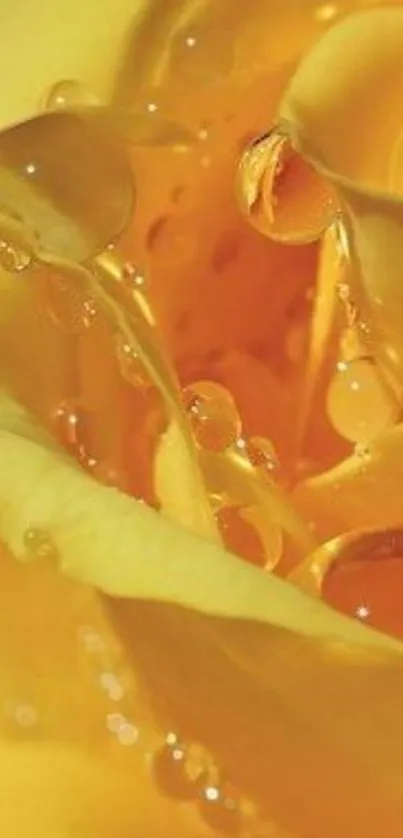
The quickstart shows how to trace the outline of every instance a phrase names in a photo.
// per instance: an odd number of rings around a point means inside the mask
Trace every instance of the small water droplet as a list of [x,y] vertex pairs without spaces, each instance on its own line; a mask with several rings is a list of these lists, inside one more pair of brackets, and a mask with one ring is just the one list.
[[239,166],[237,182],[237,190],[241,209],[251,224],[268,237],[279,241],[301,243],[317,240],[332,223],[336,214],[335,204],[330,189],[326,183],[293,147],[288,137],[280,131],[274,130],[249,145],[243,153]]
[[77,106],[90,106],[99,105],[99,99],[80,82],[76,80],[62,80],[53,86],[46,96],[45,105],[46,109],[52,111],[60,109],[68,109]]
[[78,634],[83,643],[85,649],[88,653],[95,654],[103,654],[106,650],[107,647],[104,638],[98,633],[94,627],[85,625],[78,628]]
[[205,449],[218,452],[226,450],[234,444],[241,432],[241,420],[234,400],[230,392],[223,386],[211,381],[198,381],[185,388],[183,392],[184,403],[190,420],[194,436],[198,444]]
[[3,240],[0,240],[0,267],[7,272],[17,274],[22,272],[28,268],[31,265],[32,261],[31,255],[22,249]]
[[41,280],[39,288],[42,303],[47,314],[53,323],[64,332],[68,334],[78,334],[92,326],[98,315],[98,311],[95,301],[76,288],[71,277],[60,274],[47,274]]
[[134,348],[133,348],[123,335],[118,335],[115,340],[115,350],[120,372],[123,378],[130,384],[137,389],[142,390],[148,390],[152,385],[150,378],[139,356]]
[[249,438],[247,442],[246,452],[252,464],[256,468],[261,468],[272,480],[279,468],[279,461],[273,444],[268,438],[256,435]]
[[58,407],[54,416],[54,421],[56,434],[60,442],[73,457],[87,470],[91,471],[97,466],[98,462],[97,457],[92,453],[93,437],[94,417],[82,406],[77,402],[73,400],[65,400]]
[[51,539],[50,535],[45,529],[34,527],[30,527],[24,532],[23,539],[23,543],[28,556],[37,559],[55,559],[58,555],[57,550]]

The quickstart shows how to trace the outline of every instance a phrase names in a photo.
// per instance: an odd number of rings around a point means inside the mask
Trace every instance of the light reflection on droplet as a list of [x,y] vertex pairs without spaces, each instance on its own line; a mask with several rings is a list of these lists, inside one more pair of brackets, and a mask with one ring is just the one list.
[[115,348],[116,356],[120,372],[124,380],[139,390],[148,390],[151,386],[151,382],[148,374],[142,362],[137,353],[124,336],[118,335],[115,340]]
[[120,724],[116,734],[118,743],[126,747],[134,746],[137,742],[139,737],[139,733],[138,728],[128,721],[126,720]]
[[73,400],[65,400],[58,407],[55,412],[54,418],[55,432],[60,442],[73,457],[86,469],[91,471],[97,466],[98,461],[92,450],[93,442],[93,429],[94,417],[80,403]]
[[37,709],[30,703],[26,702],[11,702],[6,706],[6,711],[9,716],[19,727],[27,729],[35,727],[38,723],[39,718]]
[[4,270],[9,273],[17,274],[21,273],[31,265],[32,259],[29,253],[28,253],[22,249],[3,240],[0,240],[0,267]]

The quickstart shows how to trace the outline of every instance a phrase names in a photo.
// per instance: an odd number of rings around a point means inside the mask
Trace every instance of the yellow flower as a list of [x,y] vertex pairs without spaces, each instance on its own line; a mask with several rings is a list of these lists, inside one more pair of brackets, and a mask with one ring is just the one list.
[[[98,482],[77,467],[43,429],[52,406],[78,386],[99,416],[101,444],[112,426],[119,437],[125,404],[110,358],[110,335],[100,327],[94,337],[82,336],[80,369],[71,364],[72,341],[43,319],[35,287],[2,274],[1,344],[4,391],[0,403],[0,503],[2,619],[0,630],[1,776],[3,796],[0,812],[1,834],[17,838],[32,830],[38,838],[131,835],[207,837],[210,832],[194,803],[178,804],[161,793],[149,765],[170,727],[207,748],[246,794],[268,811],[264,835],[274,838],[400,836],[403,813],[401,742],[403,726],[400,709],[403,675],[402,644],[340,616],[279,578],[260,572],[224,550],[212,533],[201,490],[201,473],[189,452],[178,412],[171,421],[157,453],[156,486],[163,509],[161,514]],[[167,51],[180,29],[207,12],[208,2],[144,4],[132,15],[132,2],[70,4],[62,10],[45,0],[39,6],[14,8],[4,16],[2,61],[9,80],[8,95],[0,99],[2,124],[34,115],[54,82],[77,78],[106,103],[140,103],[145,94],[144,78],[156,86],[167,71]],[[154,290],[163,335],[176,364],[192,363],[202,350],[274,329],[291,298],[292,274],[308,275],[315,261],[315,246],[294,256],[276,245],[258,243],[255,264],[265,258],[282,279],[269,325],[254,307],[253,334],[239,311],[250,306],[248,284],[241,281],[228,306],[228,291],[204,286],[194,274],[167,267],[163,248],[161,274],[166,284]],[[276,114],[279,97],[295,63],[333,13],[314,2],[281,2],[265,6],[251,20],[248,8],[224,8],[239,37],[237,72],[224,88],[227,116],[236,121],[239,97],[249,95],[261,73],[254,117],[259,116],[263,89],[268,101],[261,128]],[[397,499],[390,516],[379,513],[380,524],[400,520],[397,465],[401,428],[379,440],[365,483],[355,462],[342,463],[339,480],[347,495],[322,528],[324,537],[333,534],[334,519],[352,527],[369,521],[354,508],[354,499],[364,497],[370,522],[378,503],[377,479],[394,481]],[[241,223],[225,192],[232,183],[235,154],[225,145],[248,127],[239,118],[239,127],[228,129],[211,179],[190,172],[189,183],[197,194],[201,236],[225,220],[233,230]],[[142,212],[135,233],[140,254],[144,249],[143,219],[165,211],[163,152],[154,173],[139,150],[137,189]],[[303,553],[310,545],[310,535],[282,494],[272,491],[267,500]],[[321,510],[328,505],[329,475],[301,488],[295,502],[321,525]],[[396,9],[370,29],[371,44],[382,38],[382,26],[403,42],[402,10]],[[202,325],[184,337],[174,332],[178,315],[194,315],[195,305]],[[181,78],[176,85],[178,121],[190,109]],[[206,64],[220,78],[227,73],[213,62],[217,45],[213,39]],[[343,66],[341,113],[354,67]],[[338,30],[340,52],[350,38],[348,17]],[[332,124],[334,103],[325,85],[322,99]],[[303,106],[313,87],[295,82]],[[364,38],[364,72],[374,58]],[[197,107],[218,108],[201,92]],[[291,124],[295,117],[284,98],[284,115]],[[376,254],[382,245],[376,230],[371,242]],[[239,478],[241,493],[252,476],[247,472]],[[220,313],[208,320],[212,297]],[[254,64],[249,68],[245,60],[253,44]],[[141,346],[151,356],[148,331]],[[313,66],[323,72],[320,49]],[[220,30],[221,40],[231,36],[231,28]],[[160,372],[160,356],[149,365]]]

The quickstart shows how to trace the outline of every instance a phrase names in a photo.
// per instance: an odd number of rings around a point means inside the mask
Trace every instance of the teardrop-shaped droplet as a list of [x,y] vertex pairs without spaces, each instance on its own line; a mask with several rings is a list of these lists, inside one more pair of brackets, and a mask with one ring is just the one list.
[[143,363],[134,349],[124,336],[118,335],[115,340],[115,350],[120,372],[123,378],[130,384],[137,389],[142,390],[147,390],[152,387],[152,383]]
[[330,384],[327,396],[327,413],[334,428],[344,438],[352,442],[365,444],[373,440],[383,431],[397,421],[400,415],[401,409],[396,400],[383,381],[375,364],[368,360],[360,359],[347,363],[341,362]]
[[237,187],[238,197],[242,211],[251,224],[271,239],[292,243],[302,243],[317,240],[330,225],[334,219],[336,211],[334,199],[329,187],[306,160],[296,152],[287,136],[279,131],[273,130],[247,147],[242,156],[239,166]]
[[65,400],[58,407],[54,416],[54,427],[57,438],[67,451],[87,470],[92,471],[96,467],[98,460],[94,452],[94,436],[93,432],[94,424],[94,417],[80,403],[73,400]]
[[211,451],[219,452],[228,449],[237,439],[241,432],[241,420],[234,400],[230,392],[223,386],[211,381],[199,381],[188,386],[184,391],[184,401],[191,423],[195,439],[201,447]]
[[279,468],[279,463],[273,443],[267,437],[257,436],[253,436],[246,440],[246,452],[251,462],[254,467],[262,469],[271,479],[275,479],[277,473]]

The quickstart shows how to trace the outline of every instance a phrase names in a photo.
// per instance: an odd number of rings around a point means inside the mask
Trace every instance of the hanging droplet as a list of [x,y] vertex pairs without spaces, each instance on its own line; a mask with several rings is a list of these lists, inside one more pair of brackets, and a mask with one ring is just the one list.
[[0,268],[9,273],[17,274],[22,272],[28,268],[31,265],[32,259],[29,253],[20,248],[0,239]]
[[241,432],[241,420],[234,400],[230,392],[223,386],[211,381],[199,381],[185,388],[183,394],[185,406],[190,419],[195,439],[201,447],[211,451],[220,452],[229,448],[237,439]]
[[279,462],[273,445],[268,438],[260,436],[252,436],[246,440],[246,452],[252,464],[255,468],[259,468],[266,472],[269,478],[274,480],[279,469]]
[[76,80],[63,80],[53,86],[46,96],[45,105],[46,109],[52,111],[60,109],[66,109],[73,108],[77,106],[92,106],[99,105],[99,99],[80,82]]
[[248,521],[244,514],[245,507],[237,506],[224,506],[216,512],[215,516],[225,545],[228,550],[249,562],[259,567],[265,567],[266,563],[266,555],[262,539],[255,525]]
[[90,413],[76,401],[72,400],[66,400],[60,404],[55,413],[54,418],[56,435],[60,442],[65,448],[83,467],[92,472],[97,465],[98,461],[92,452],[94,419]]
[[48,532],[42,528],[30,527],[25,532],[23,538],[23,542],[27,557],[33,559],[56,559],[58,554],[57,549],[53,543]]
[[92,326],[97,316],[98,312],[94,299],[87,296],[76,288],[71,277],[60,274],[46,274],[40,281],[40,295],[45,311],[54,324],[64,332],[68,334],[78,334]]
[[165,794],[171,797],[181,800],[187,800],[196,797],[197,791],[194,782],[190,777],[187,768],[187,755],[185,747],[177,741],[172,743],[167,742],[154,756],[152,768],[154,777],[160,790]]
[[288,137],[279,131],[273,130],[247,147],[243,154],[239,165],[237,186],[238,196],[242,211],[252,225],[265,235],[275,240],[287,242],[301,243],[317,240],[333,222],[337,208],[329,187],[308,162],[295,151]]
[[338,363],[338,369],[330,384],[327,396],[327,410],[330,421],[337,432],[346,439],[356,443],[367,443],[373,440],[383,431],[399,419],[400,407],[378,373],[376,365],[367,360],[357,360],[348,364],[343,362]]
[[237,835],[242,831],[243,821],[241,809],[237,800],[231,796],[227,796],[223,790],[218,786],[214,785],[208,785],[201,791],[200,796],[199,810],[203,818],[206,822],[213,830],[229,835]]
[[125,381],[137,389],[142,390],[150,389],[152,383],[148,374],[143,364],[135,350],[123,335],[118,335],[115,340],[115,350],[120,372]]

